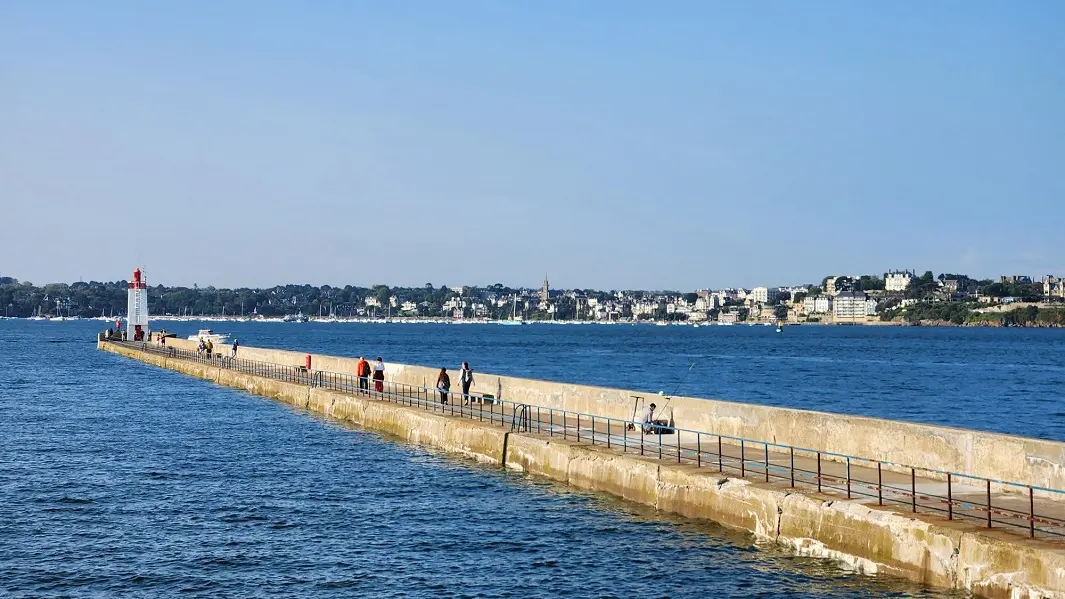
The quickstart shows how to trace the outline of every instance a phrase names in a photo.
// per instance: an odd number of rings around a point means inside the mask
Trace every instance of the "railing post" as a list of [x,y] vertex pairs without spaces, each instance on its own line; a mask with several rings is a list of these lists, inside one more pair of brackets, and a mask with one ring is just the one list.
[[680,464],[681,462],[681,433],[680,429],[675,429],[675,433],[677,437],[676,439],[677,443],[677,463]]
[[1033,538],[1035,537],[1035,529],[1034,506],[1034,494],[1033,489],[1030,485],[1028,488],[1029,500],[1029,521],[1030,537]]
[[911,486],[912,508],[913,513],[917,513],[917,499],[915,477],[915,469],[911,466]]
[[851,461],[849,455],[846,459],[846,484],[847,498],[851,500]]
[[662,459],[662,429],[659,427],[657,431],[658,433],[657,438],[658,436],[658,459]]
[[623,453],[627,453],[627,438],[628,424],[624,424],[626,425],[623,425]]
[[821,466],[821,453],[817,451],[817,490],[819,494],[822,490],[821,471],[822,471]]
[[611,448],[611,431],[612,419],[607,417],[606,424],[606,433],[607,445],[608,449]]
[[697,467],[701,467],[701,432],[697,432]]
[[770,478],[769,471],[769,464],[768,443],[764,444],[765,454],[765,482],[769,482]]
[[591,439],[591,443],[594,447],[595,443],[595,419],[594,415],[591,415],[591,434],[590,432]]
[[568,439],[568,433],[567,418],[566,411],[562,409],[562,417],[563,435],[564,439]]
[[549,436],[553,436],[553,409],[549,408]]
[[947,474],[947,491],[948,513],[948,520],[953,520],[953,512],[952,489],[952,476],[949,471]]
[[795,488],[795,478],[794,455],[794,447],[789,446],[790,468],[790,488]]
[[987,519],[987,528],[992,528],[992,514],[991,491],[991,483],[990,479],[986,479],[986,493],[988,514]]
[[718,435],[718,454],[717,456],[718,460],[719,472],[723,473],[723,468],[722,445],[722,439],[720,435]]
[[882,472],[882,463],[878,461],[877,463],[878,479],[877,489],[878,491],[878,505],[883,506],[883,495]]
[[541,425],[540,406],[536,406],[537,426],[537,434],[540,434],[541,430]]
[[744,440],[740,438],[740,445],[741,453],[740,457],[741,465],[741,477],[745,477],[745,449]]

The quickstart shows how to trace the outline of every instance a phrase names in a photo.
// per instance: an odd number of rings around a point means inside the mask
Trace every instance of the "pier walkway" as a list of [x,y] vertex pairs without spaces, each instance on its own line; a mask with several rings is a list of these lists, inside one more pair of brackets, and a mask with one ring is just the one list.
[[193,361],[258,376],[346,393],[508,428],[513,431],[575,441],[654,459],[689,465],[723,474],[827,496],[826,500],[849,500],[888,507],[894,511],[930,515],[1034,538],[1065,542],[1065,490],[1034,487],[1019,482],[989,479],[810,449],[661,425],[648,433],[627,421],[474,395],[466,403],[460,393],[450,393],[448,404],[443,404],[436,389],[385,381],[381,392],[374,391],[372,380],[368,390],[360,390],[357,376],[216,355],[210,360],[191,351],[145,343],[110,341],[127,347],[173,359]]

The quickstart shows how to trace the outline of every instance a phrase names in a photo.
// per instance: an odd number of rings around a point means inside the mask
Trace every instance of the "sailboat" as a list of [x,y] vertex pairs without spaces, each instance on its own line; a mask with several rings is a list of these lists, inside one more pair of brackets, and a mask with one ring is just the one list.
[[28,318],[28,320],[36,320],[34,321],[48,320],[48,319],[40,314],[40,306],[38,306],[36,311],[34,315]]
[[500,325],[506,325],[510,326],[523,325],[524,323],[523,316],[522,318],[516,317],[516,304],[517,298],[515,294],[512,309],[512,315],[509,320],[500,321]]

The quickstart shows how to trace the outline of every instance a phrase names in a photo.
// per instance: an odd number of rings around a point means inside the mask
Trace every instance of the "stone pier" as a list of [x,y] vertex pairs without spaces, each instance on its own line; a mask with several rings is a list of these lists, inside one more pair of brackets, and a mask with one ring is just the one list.
[[[893,575],[936,586],[965,589],[983,597],[1065,598],[1065,540],[1030,538],[1016,531],[983,527],[972,520],[951,520],[923,505],[916,514],[897,504],[880,506],[876,497],[848,498],[837,490],[819,493],[810,484],[793,487],[788,480],[760,481],[784,459],[775,452],[766,471],[755,468],[745,476],[658,458],[657,452],[607,447],[602,440],[622,433],[607,429],[580,441],[551,434],[538,414],[528,430],[515,431],[502,421],[503,412],[489,404],[490,422],[368,396],[333,390],[299,381],[286,381],[229,368],[219,361],[207,362],[146,351],[138,344],[99,341],[103,350],[273,399],[341,421],[461,455],[556,480],[578,488],[602,492],[687,517],[713,521],[790,547],[800,554],[841,560],[861,572]],[[1000,475],[998,479],[1059,489],[1065,444],[923,425],[678,397],[677,425],[698,430],[786,443],[803,434],[801,446],[829,453],[841,445],[870,452],[835,452],[881,459],[889,454],[894,465],[886,474],[898,478],[911,465],[978,476]],[[538,406],[569,406],[569,410],[606,417],[631,418],[629,391],[521,379],[478,373],[478,391]],[[240,358],[293,366],[305,364],[307,353],[240,347]],[[431,387],[430,368],[390,364],[388,382]],[[353,374],[354,358],[311,355],[312,370]],[[1065,518],[1065,502],[1055,500],[1053,492],[1038,496],[1040,514]],[[945,484],[932,472],[920,480],[922,488]],[[997,502],[1019,501],[1003,488],[994,487]],[[168,345],[184,349],[187,342],[168,340]],[[842,469],[841,462],[829,460],[824,467]],[[866,434],[866,438],[841,440],[840,436]],[[687,444],[679,444],[678,453],[691,452]],[[731,446],[721,452],[728,456],[739,448]],[[777,435],[757,436],[759,430]]]

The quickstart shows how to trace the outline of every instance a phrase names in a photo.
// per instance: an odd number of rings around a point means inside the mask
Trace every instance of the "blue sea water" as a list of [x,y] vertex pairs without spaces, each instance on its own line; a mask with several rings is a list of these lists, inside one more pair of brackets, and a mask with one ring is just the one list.
[[[959,597],[890,578],[854,575],[832,562],[800,557],[716,526],[673,518],[619,501],[400,443],[373,433],[326,422],[280,404],[95,350],[92,340],[100,323],[43,323],[0,321],[0,595],[8,597],[289,597]],[[850,403],[846,397],[898,396],[893,377],[878,370],[908,371],[913,390],[937,390],[956,400],[982,386],[988,407],[966,413],[991,414],[997,402],[1000,420],[1040,419],[986,395],[993,381],[1027,407],[1048,391],[1024,391],[1035,374],[1060,380],[1062,367],[1036,368],[1035,357],[1061,345],[1060,337],[1042,331],[957,337],[966,332],[790,329],[780,338],[759,330],[708,330],[607,327],[518,327],[235,324],[226,327],[245,343],[348,354],[367,353],[402,361],[432,364],[468,359],[486,370],[602,384],[660,387],[672,384],[691,359],[713,363],[714,378],[702,373],[682,382],[683,392],[852,411],[883,409],[876,402]],[[794,388],[779,387],[748,370],[773,369]],[[1007,356],[1018,366],[1016,382],[993,364]],[[878,341],[884,345],[879,358],[859,357]],[[804,360],[788,360],[799,348],[807,348]],[[961,365],[969,353],[977,356],[968,370]]]

